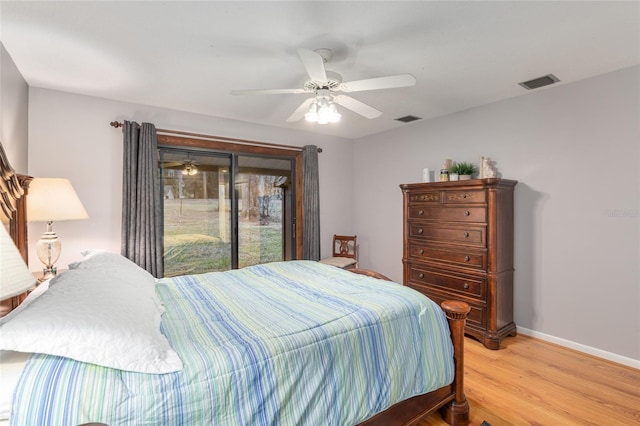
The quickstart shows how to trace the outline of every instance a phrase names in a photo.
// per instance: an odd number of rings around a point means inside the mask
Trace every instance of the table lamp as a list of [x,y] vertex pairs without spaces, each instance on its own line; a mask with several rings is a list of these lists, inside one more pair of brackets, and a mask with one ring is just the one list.
[[61,243],[59,238],[52,228],[53,221],[87,219],[88,215],[69,180],[60,178],[34,178],[29,186],[27,200],[27,221],[32,222],[47,222],[46,232],[41,237],[36,246],[37,256],[44,266],[43,275],[39,280],[43,281],[54,277],[58,269],[54,266],[61,253]]

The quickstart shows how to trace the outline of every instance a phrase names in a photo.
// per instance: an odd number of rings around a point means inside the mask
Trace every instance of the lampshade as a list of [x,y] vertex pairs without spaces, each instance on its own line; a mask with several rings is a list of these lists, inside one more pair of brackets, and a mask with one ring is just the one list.
[[88,215],[76,193],[68,179],[58,178],[34,178],[29,186],[27,204],[27,220],[31,222],[36,221],[57,221],[81,219],[87,219]]
[[36,284],[36,279],[29,271],[26,264],[4,226],[0,225],[0,300],[4,300],[23,293]]

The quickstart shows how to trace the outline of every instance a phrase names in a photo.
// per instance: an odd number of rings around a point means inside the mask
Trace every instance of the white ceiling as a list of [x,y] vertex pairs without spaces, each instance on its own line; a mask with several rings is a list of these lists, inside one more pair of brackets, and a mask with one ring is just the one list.
[[[564,84],[640,63],[640,2],[524,1],[492,2],[399,1],[185,2],[48,1],[44,2],[0,1],[0,39],[30,86],[143,104],[351,138],[356,138],[407,125],[393,120],[409,114],[428,119],[527,93],[518,83],[552,73]],[[384,112],[380,118],[369,120],[341,108],[341,123],[321,125],[304,122],[286,123],[286,119],[309,95],[230,96],[231,89],[298,88],[307,78],[296,49],[332,48],[335,57],[325,66],[349,81],[411,72],[418,79],[415,87],[353,93],[351,96]]]

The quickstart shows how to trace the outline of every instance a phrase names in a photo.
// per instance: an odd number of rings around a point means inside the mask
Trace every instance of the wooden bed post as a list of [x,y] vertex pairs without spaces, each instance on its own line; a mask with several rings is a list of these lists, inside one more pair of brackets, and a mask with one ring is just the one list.
[[454,350],[454,358],[456,375],[454,383],[455,399],[441,409],[441,414],[444,420],[450,425],[468,425],[469,417],[469,405],[464,392],[464,328],[467,316],[470,311],[469,304],[459,301],[453,301],[449,300],[442,302],[441,306],[444,311],[449,322]]

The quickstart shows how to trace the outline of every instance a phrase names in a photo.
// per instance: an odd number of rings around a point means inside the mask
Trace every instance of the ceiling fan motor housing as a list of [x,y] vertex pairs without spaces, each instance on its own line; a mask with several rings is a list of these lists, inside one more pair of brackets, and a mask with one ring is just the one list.
[[318,82],[311,80],[306,81],[303,86],[305,91],[314,92],[321,89],[325,89],[334,91],[339,89],[340,84],[342,83],[342,79],[341,75],[335,72],[330,71],[326,71],[327,81],[322,84]]

